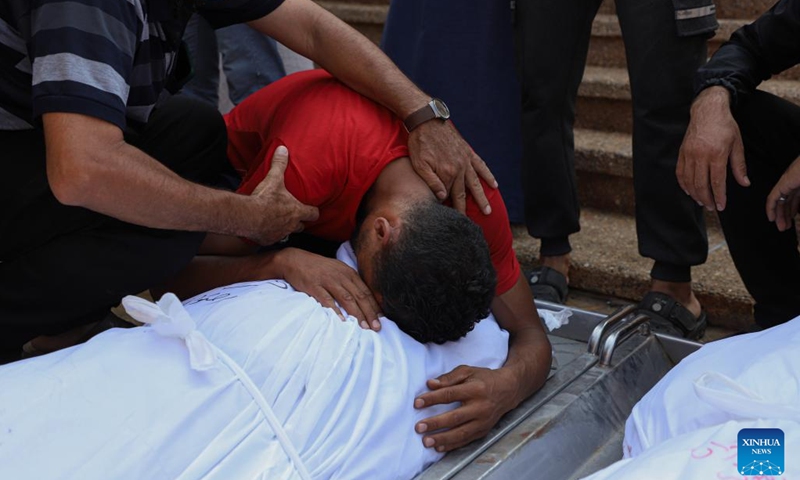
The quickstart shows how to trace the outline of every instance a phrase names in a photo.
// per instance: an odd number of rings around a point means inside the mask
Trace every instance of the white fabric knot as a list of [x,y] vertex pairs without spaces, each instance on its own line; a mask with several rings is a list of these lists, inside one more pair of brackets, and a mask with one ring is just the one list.
[[167,293],[155,303],[130,295],[123,298],[122,303],[127,313],[137,320],[150,325],[160,336],[178,338],[183,340],[189,352],[190,364],[193,370],[202,371],[209,370],[217,365],[217,357],[213,345],[196,328],[196,324],[176,296],[171,293]]

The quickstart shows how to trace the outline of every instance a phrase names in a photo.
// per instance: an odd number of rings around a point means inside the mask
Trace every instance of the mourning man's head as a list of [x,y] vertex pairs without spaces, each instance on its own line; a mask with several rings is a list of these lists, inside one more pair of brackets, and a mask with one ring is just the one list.
[[360,273],[375,294],[385,316],[391,319],[405,332],[422,343],[431,342],[442,343],[459,339],[471,331],[477,322],[488,315],[490,304],[495,295],[496,275],[490,258],[489,249],[480,228],[464,215],[435,201],[420,201],[389,215],[384,216],[367,211],[360,212],[352,244],[358,259]]

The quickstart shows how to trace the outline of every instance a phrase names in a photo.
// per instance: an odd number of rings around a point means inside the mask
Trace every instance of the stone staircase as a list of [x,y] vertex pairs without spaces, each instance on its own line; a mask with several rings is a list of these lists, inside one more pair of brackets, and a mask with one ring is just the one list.
[[[606,297],[636,301],[648,290],[651,262],[638,256],[633,217],[634,200],[632,178],[631,137],[631,106],[623,43],[613,1],[606,0],[594,21],[588,63],[579,92],[576,126],[576,163],[582,212],[582,231],[570,238],[573,244],[571,288],[595,293]],[[734,330],[745,329],[752,321],[752,303],[733,266],[715,215],[709,213],[709,258],[706,264],[693,270],[696,293],[709,314],[710,323],[718,328],[712,337]],[[379,41],[388,6],[388,0],[326,0],[319,3],[375,41]],[[709,50],[712,54],[739,26],[749,22],[771,6],[772,0],[717,0],[717,12],[720,28],[715,37],[709,41]],[[765,83],[762,88],[800,104],[800,68],[794,68]],[[534,266],[538,258],[538,242],[529,238],[522,227],[515,227],[515,248],[524,267]]]

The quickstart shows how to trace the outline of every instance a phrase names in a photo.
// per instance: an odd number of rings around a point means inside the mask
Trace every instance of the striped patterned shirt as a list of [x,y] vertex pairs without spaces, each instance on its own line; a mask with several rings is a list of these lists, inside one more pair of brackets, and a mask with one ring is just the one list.
[[[187,59],[179,54],[182,34],[193,6],[191,1],[160,0],[0,0],[0,130],[16,130],[31,129],[42,114],[50,112],[78,113],[100,118],[124,129],[127,124],[145,124],[155,105],[179,85],[177,77],[190,71]],[[277,8],[284,0],[196,0],[197,10],[217,28],[260,18]]]

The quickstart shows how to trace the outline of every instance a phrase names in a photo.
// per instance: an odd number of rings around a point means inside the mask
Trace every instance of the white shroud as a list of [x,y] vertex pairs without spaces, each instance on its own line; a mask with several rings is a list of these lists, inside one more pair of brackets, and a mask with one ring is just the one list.
[[[413,431],[416,422],[454,406],[414,410],[413,398],[426,390],[425,381],[463,364],[497,369],[506,359],[508,336],[491,317],[480,322],[463,340],[442,345],[420,345],[384,318],[380,333],[360,329],[352,317],[343,322],[334,313],[280,280],[232,285],[207,292],[184,303],[185,309],[162,298],[159,309],[138,299],[125,301],[143,319],[149,315],[153,326],[105,332],[83,345],[41,357],[0,367],[0,478],[147,479],[411,478],[442,455],[422,446],[421,437]],[[339,258],[353,266],[352,253],[347,245],[340,248]]]

